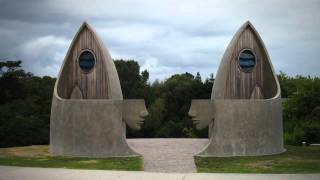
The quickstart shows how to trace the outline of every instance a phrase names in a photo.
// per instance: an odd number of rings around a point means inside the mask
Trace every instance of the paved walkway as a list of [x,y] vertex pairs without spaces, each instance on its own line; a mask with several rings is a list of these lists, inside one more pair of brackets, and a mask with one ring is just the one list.
[[185,139],[164,138],[160,139],[128,139],[129,145],[137,152],[143,155],[144,161],[144,170],[150,172],[179,172],[183,173],[196,172],[196,168],[194,162],[193,156],[198,152],[203,149],[206,144],[208,143],[208,139]]
[[320,180],[320,174],[233,174],[211,173],[213,174],[205,173],[161,173],[120,171],[87,170],[66,169],[44,168],[15,167],[14,167],[0,166],[0,180],[105,180],[171,180],[210,180],[214,179],[225,180]]

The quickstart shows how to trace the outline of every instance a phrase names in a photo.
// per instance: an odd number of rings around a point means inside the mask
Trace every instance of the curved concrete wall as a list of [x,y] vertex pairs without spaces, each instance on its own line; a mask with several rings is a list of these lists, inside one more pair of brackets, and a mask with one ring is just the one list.
[[[135,113],[130,110],[130,123],[134,128],[138,129],[141,121],[143,121],[143,115],[148,115],[142,99],[130,106],[123,99],[121,88],[116,68],[112,59],[102,42],[91,27],[87,23],[83,23],[71,44],[58,76],[54,89],[52,102],[50,122],[50,152],[54,155],[63,155],[93,157],[138,156],[140,155],[133,151],[128,145],[126,141],[126,129],[124,115],[127,111],[126,108],[133,108]],[[96,63],[93,69],[88,73],[84,73],[79,68],[78,59],[79,53],[89,48],[96,56]],[[139,110],[143,111],[143,114],[139,114]]]
[[131,150],[126,141],[124,131],[125,125],[122,119],[122,106],[123,101],[119,100],[64,100],[53,97],[50,126],[51,130],[50,139],[50,152],[55,155],[85,156],[86,157],[133,156],[137,156],[140,155]]
[[[209,128],[209,144],[197,155],[202,156],[247,156],[277,154],[286,151],[283,147],[283,138],[281,92],[279,83],[268,54],[263,42],[258,33],[250,22],[246,22],[237,32],[228,46],[220,64],[212,90],[211,100],[214,105],[210,107],[213,114]],[[255,58],[255,65],[252,71],[248,72],[241,70],[238,63],[239,54],[243,51],[248,49],[253,53]],[[197,119],[200,115],[194,116],[193,119]]]
[[282,115],[281,98],[276,99],[260,100],[214,100],[215,108],[215,117],[212,134],[208,146],[205,147],[203,151],[198,154],[200,156],[244,156],[265,155],[281,153],[285,151],[283,147],[283,140]]

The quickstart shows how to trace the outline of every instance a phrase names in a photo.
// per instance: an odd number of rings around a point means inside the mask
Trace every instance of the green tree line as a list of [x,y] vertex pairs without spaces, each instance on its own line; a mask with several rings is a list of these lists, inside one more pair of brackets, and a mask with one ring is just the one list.
[[[145,99],[149,114],[141,130],[136,132],[132,131],[128,128],[127,137],[137,137],[150,138],[159,137],[168,138],[173,137],[178,138],[182,137],[207,138],[207,129],[200,131],[196,130],[187,114],[192,99],[206,99],[210,98],[214,79],[213,75],[204,79],[201,78],[200,73],[193,75],[189,73],[180,74],[176,74],[162,81],[157,80],[153,82],[149,82],[149,73],[147,70],[141,71],[138,63],[133,60],[114,60],[119,76],[124,99]],[[56,79],[48,76],[39,77],[24,71],[21,67],[22,61],[0,61],[0,147],[19,146],[35,144],[49,144],[49,131],[51,103],[54,84]],[[302,76],[290,77],[282,73],[278,75],[282,90],[282,97],[286,98],[283,103],[284,131],[284,135],[285,143],[299,145],[301,141],[314,142],[320,142],[320,81],[318,77],[304,77]]]
[[300,145],[302,141],[309,143],[320,142],[320,78],[307,76],[307,77],[302,76],[290,77],[282,72],[279,73],[278,78],[280,82],[282,93],[282,97],[286,98],[283,103],[284,132],[284,139],[286,144],[296,145]]

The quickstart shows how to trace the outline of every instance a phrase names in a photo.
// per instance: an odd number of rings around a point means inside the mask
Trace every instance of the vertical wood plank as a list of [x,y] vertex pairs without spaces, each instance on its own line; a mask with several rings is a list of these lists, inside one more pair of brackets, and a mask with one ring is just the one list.
[[[62,71],[58,88],[58,92],[61,98],[69,99],[71,95],[73,89],[76,85],[81,90],[84,99],[109,99],[108,92],[108,74],[105,63],[106,59],[101,50],[99,44],[90,30],[84,28],[78,35],[76,38],[70,53],[66,60],[65,66]],[[95,65],[92,70],[88,73],[83,72],[79,66],[78,58],[81,52],[86,49],[90,49],[94,54],[96,59]]]

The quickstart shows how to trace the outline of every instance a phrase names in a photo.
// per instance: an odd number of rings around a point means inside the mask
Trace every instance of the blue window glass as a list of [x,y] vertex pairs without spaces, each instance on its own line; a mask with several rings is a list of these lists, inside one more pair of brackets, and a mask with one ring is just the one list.
[[95,58],[93,54],[91,53],[93,52],[88,51],[84,51],[80,54],[79,59],[79,65],[81,69],[85,72],[88,72],[94,67],[95,63]]
[[246,72],[251,72],[253,69],[255,65],[256,61],[254,53],[250,50],[246,50],[248,49],[241,51],[240,55],[239,56],[239,66],[241,69],[242,70]]

